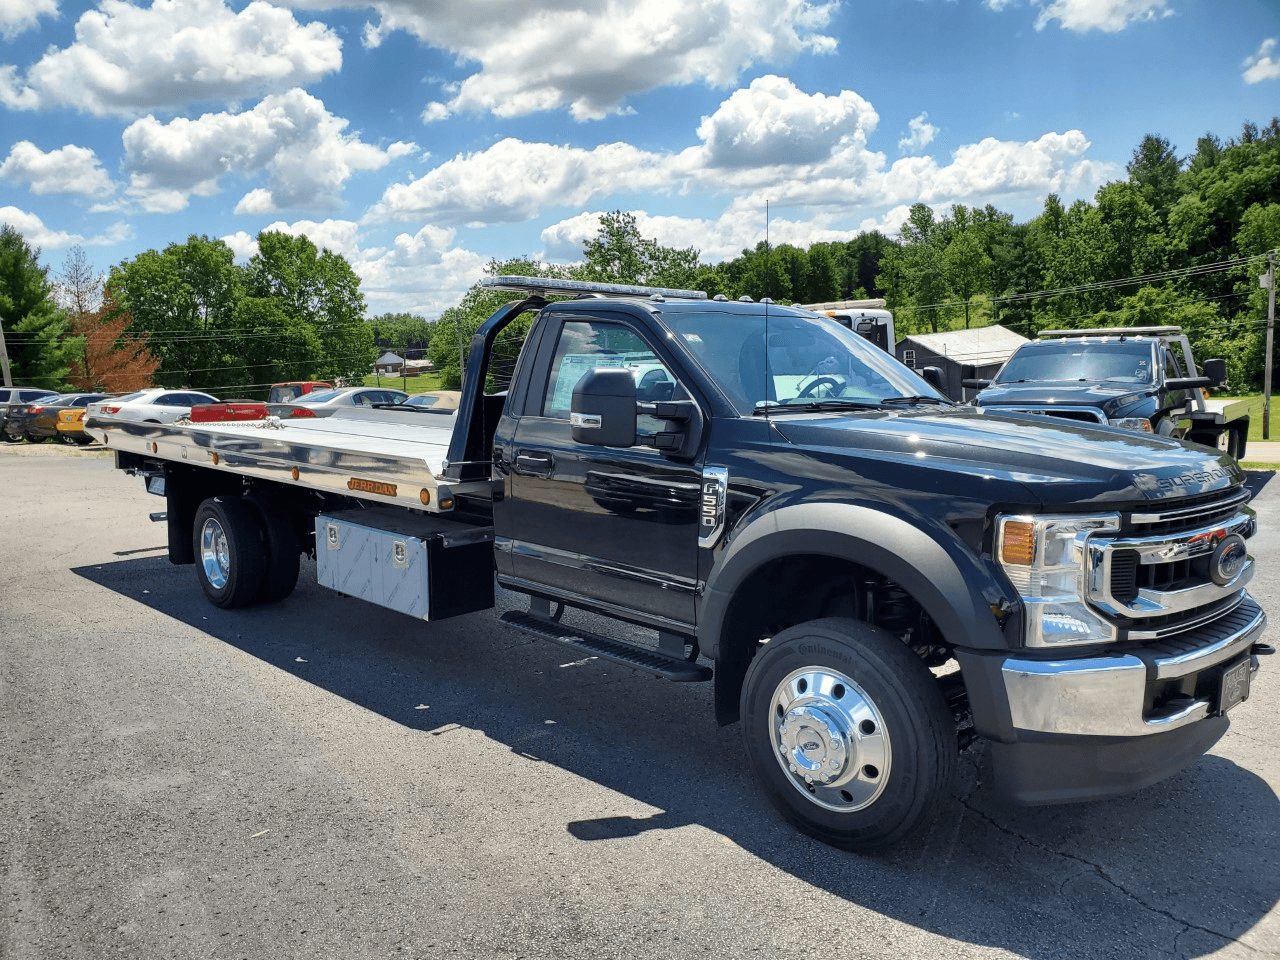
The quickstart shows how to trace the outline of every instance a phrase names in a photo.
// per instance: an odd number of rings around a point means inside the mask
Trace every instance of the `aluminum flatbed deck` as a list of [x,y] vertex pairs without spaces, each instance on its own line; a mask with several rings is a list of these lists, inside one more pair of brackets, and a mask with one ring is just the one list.
[[157,424],[139,422],[102,415],[90,417],[86,430],[108,448],[159,460],[189,464],[382,504],[396,504],[436,513],[446,512],[453,507],[455,494],[488,492],[489,482],[445,483],[442,476],[456,417],[426,413],[410,419],[394,414],[383,416],[373,413],[310,419],[283,420],[273,417],[258,421],[238,422]]

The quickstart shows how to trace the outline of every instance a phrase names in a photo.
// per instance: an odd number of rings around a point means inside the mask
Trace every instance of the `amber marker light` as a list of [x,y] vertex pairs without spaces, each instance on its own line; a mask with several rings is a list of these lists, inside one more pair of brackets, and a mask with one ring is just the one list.
[[1034,562],[1035,548],[1035,528],[1032,522],[1013,520],[1006,520],[1002,527],[1000,551],[1002,561],[1007,564],[1018,565],[1030,565]]
[[291,477],[294,481],[298,480],[300,476],[300,472],[299,468],[295,466],[291,469],[290,473]]
[[220,457],[218,453],[214,452],[210,452],[210,458],[213,465],[218,465],[220,461]]
[[430,505],[432,498],[430,490],[422,487],[419,498],[422,505],[426,506]]

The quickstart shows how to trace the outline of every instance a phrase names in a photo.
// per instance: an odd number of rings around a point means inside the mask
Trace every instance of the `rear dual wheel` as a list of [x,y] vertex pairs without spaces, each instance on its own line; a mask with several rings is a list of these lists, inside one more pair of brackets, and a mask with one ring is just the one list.
[[958,753],[954,721],[931,672],[901,641],[879,628],[847,618],[814,620],[780,632],[759,651],[748,670],[741,696],[741,713],[749,762],[768,799],[787,821],[823,842],[846,849],[863,850],[888,846],[925,824],[952,788]]
[[202,590],[211,602],[224,609],[243,607],[256,603],[281,599],[293,591],[298,575],[300,544],[287,519],[263,510],[255,503],[239,497],[221,496],[206,499],[196,511],[193,529],[193,542],[197,574]]

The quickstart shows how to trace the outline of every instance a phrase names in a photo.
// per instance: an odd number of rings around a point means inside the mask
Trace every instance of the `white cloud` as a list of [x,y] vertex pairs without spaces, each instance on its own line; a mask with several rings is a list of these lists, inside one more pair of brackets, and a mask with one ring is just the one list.
[[366,217],[370,220],[419,218],[454,223],[487,224],[528,220],[546,207],[585,204],[593,198],[623,189],[658,189],[668,181],[668,155],[647,152],[625,143],[604,144],[591,149],[527,142],[508,137],[481,151],[455,156],[414,181],[391,185]]
[[1168,0],[1052,0],[1041,8],[1035,26],[1038,31],[1056,21],[1061,28],[1077,32],[1096,30],[1109,33],[1119,32],[1134,22],[1153,20],[1173,15]]
[[938,132],[938,127],[927,121],[927,112],[923,112],[908,121],[908,135],[898,141],[899,151],[904,152],[913,152],[922,149],[934,140]]
[[0,0],[0,39],[10,39],[35,26],[41,16],[56,16],[58,12],[58,0]]
[[238,203],[236,213],[262,214],[284,209],[322,209],[336,206],[343,185],[355,172],[376,170],[417,149],[415,144],[395,143],[383,149],[363,142],[357,134],[347,133],[348,121],[329,113],[321,101],[298,88],[282,94],[268,96],[250,110],[240,113],[208,113],[196,119],[176,118],[165,123],[149,116],[133,122],[124,132],[125,164],[132,174],[128,192],[145,211],[170,212],[184,208],[190,196],[210,196],[218,191],[220,178],[227,174],[266,174],[268,186],[251,189]]
[[255,0],[237,13],[223,0],[154,0],[147,8],[122,0],[101,0],[97,8],[83,14],[75,25],[76,39],[68,48],[48,50],[21,78],[13,66],[0,67],[0,103],[15,109],[68,106],[99,115],[136,115],[145,111],[173,109],[197,102],[225,102],[280,91],[317,80],[341,68],[341,39],[323,23],[300,24],[289,11]]
[[1268,38],[1263,41],[1254,55],[1245,60],[1242,77],[1247,84],[1254,84],[1269,80],[1280,79],[1280,56],[1274,56],[1278,42],[1276,38]]
[[463,3],[425,3],[420,0],[284,0],[294,7],[310,9],[356,8],[373,10],[379,19],[365,29],[365,43],[375,47],[390,30],[405,30],[426,44],[451,51],[460,62],[478,64],[478,69],[452,90],[448,104],[428,105],[426,119],[439,119],[447,112],[481,110],[508,117],[567,107],[578,120],[595,119],[621,111],[626,97],[649,89],[698,83],[727,88],[751,65],[784,63],[803,52],[833,53],[837,41],[821,32],[831,20],[836,3],[805,0],[706,0],[696,3],[673,3],[668,0],[593,0],[577,4],[532,4],[522,0],[491,0],[479,17],[474,6]]
[[853,91],[845,90],[836,95],[806,94],[785,77],[770,75],[754,79],[749,87],[736,90],[709,116],[704,116],[696,132],[703,143],[706,165],[714,167],[763,167],[814,163],[827,159],[837,147],[853,143],[864,144],[878,123],[878,116],[870,103]]
[[[458,302],[469,287],[483,274],[489,258],[454,245],[454,230],[430,225],[424,226],[415,233],[399,233],[388,247],[363,246],[359,225],[351,220],[328,219],[323,221],[301,220],[292,222],[278,221],[266,225],[263,230],[308,237],[317,247],[326,248],[345,257],[359,276],[370,313],[407,310],[431,316]],[[258,252],[257,235],[238,231],[222,237],[240,260],[247,260]]]
[[990,9],[994,11],[999,12],[1005,9],[1015,2],[1017,0],[984,0],[985,5]]
[[26,184],[33,194],[75,194],[97,198],[109,196],[116,188],[93,150],[72,144],[47,152],[43,151],[28,140],[23,140],[13,145],[8,156],[0,165],[0,179]]
[[[734,203],[714,219],[650,214],[643,210],[631,211],[642,234],[667,246],[698,249],[703,260],[713,262],[730,259],[765,238],[765,210]],[[541,232],[542,258],[558,262],[580,261],[584,243],[597,235],[602,211],[581,213],[553,224]],[[830,214],[820,214],[802,221],[773,217],[768,225],[771,243],[805,246],[815,243],[849,239],[862,230],[838,229],[830,227]]]
[[[732,212],[715,219],[658,216],[638,210],[644,228],[674,245],[695,246],[711,257],[729,256],[763,236],[764,207],[770,201],[776,218],[771,233],[781,242],[809,242],[875,228],[896,232],[902,220],[887,225],[874,220],[880,211],[917,202],[936,204],[994,202],[1013,197],[1037,198],[1052,190],[1071,198],[1089,193],[1116,169],[1086,157],[1091,143],[1081,131],[1051,132],[1029,141],[987,139],[960,147],[947,159],[908,155],[891,164],[883,153],[871,150],[867,142],[878,120],[871,105],[850,90],[832,96],[803,94],[786,78],[765,77],[730,96],[698,126],[698,142],[679,151],[647,151],[622,142],[587,148],[505,139],[484,150],[455,156],[414,180],[392,185],[362,219],[365,224],[397,219],[472,225],[525,221],[556,209],[576,210],[639,192],[728,197]],[[595,233],[598,213],[581,211],[549,226],[541,239],[551,256],[579,250],[583,239]]]
[[80,234],[57,230],[46,226],[38,215],[13,206],[2,206],[0,210],[0,225],[12,226],[32,245],[45,249],[55,249],[78,244],[92,246],[109,246],[124,242],[132,237],[132,230],[127,223],[116,223],[100,234],[87,237]]

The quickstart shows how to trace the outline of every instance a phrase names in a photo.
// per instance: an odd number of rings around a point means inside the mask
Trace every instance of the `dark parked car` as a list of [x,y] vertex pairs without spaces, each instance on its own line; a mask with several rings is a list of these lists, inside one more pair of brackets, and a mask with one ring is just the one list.
[[21,406],[12,406],[4,428],[9,442],[17,442],[24,438],[32,442],[38,442],[59,436],[57,428],[58,414],[64,410],[84,408],[91,402],[105,399],[110,395],[99,393],[72,393],[52,395]]
[[25,408],[28,403],[45,398],[59,397],[57,391],[41,388],[15,387],[0,387],[0,439],[12,442],[17,442],[24,438],[21,433],[11,438],[7,428],[8,422],[12,414]]

